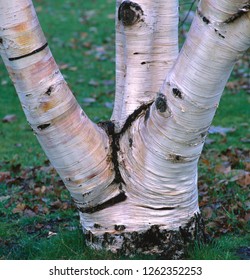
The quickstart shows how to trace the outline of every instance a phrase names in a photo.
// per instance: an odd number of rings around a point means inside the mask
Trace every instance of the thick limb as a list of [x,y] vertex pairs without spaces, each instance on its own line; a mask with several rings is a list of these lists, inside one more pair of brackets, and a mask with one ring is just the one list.
[[104,130],[90,121],[78,104],[75,98],[67,85],[54,60],[37,18],[32,2],[28,0],[12,0],[6,1],[0,0],[0,47],[1,55],[16,89],[29,124],[49,159],[60,175],[75,201],[77,205],[96,204],[107,200],[121,192],[114,186],[108,187],[114,179],[113,165],[109,159],[109,140]]
[[117,0],[116,27],[116,90],[114,111],[111,118],[115,123],[116,127],[116,131],[120,131],[128,116],[134,112],[140,106],[154,100],[156,93],[160,88],[167,74],[177,57],[178,53],[178,0],[171,1],[157,0],[158,1],[140,0],[134,2]]

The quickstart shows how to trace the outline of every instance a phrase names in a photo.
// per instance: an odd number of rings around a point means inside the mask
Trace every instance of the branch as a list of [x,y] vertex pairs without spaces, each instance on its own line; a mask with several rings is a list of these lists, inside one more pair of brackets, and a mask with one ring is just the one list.
[[[157,209],[165,207],[174,208],[167,215],[174,217],[175,211],[193,213],[198,210],[197,195],[197,172],[197,165],[205,140],[207,132],[219,103],[221,95],[234,64],[239,57],[250,45],[250,25],[249,14],[244,7],[245,13],[238,16],[239,12],[246,3],[241,1],[231,14],[212,20],[208,15],[212,14],[209,8],[202,8],[210,1],[205,1],[200,4],[187,39],[181,52],[166,81],[166,85],[163,92],[158,93],[156,100],[144,115],[139,116],[128,131],[124,134],[120,144],[121,150],[120,159],[127,163],[121,173],[125,182],[132,182],[130,195],[144,205],[149,205]],[[125,144],[130,142],[130,148]],[[234,7],[234,1],[230,2]],[[231,8],[227,5],[227,11]],[[229,1],[218,1],[224,3]],[[223,11],[221,5],[219,10]]]
[[[230,0],[223,1],[224,7],[221,1],[215,1],[205,0],[200,3],[188,37],[186,41],[179,57],[169,77],[168,99],[170,108],[178,124],[191,129],[198,130],[210,126],[221,97],[221,95],[235,63],[238,59],[250,46],[250,12],[246,8],[247,5],[245,0],[235,2]],[[182,98],[177,99],[173,91],[176,87],[182,95]]]
[[172,66],[178,54],[178,0],[171,1],[157,0],[158,1],[140,0],[134,2],[117,0],[116,43],[116,89],[115,104],[112,118],[115,122],[117,127],[116,130],[120,130],[129,115],[142,105],[148,103],[154,99],[156,93],[160,88],[168,72]]
[[237,6],[233,0],[221,1],[205,0],[200,2],[198,9],[186,41],[176,62],[168,77],[165,90],[168,114],[165,116],[153,107],[151,110],[151,119],[148,125],[148,134],[155,138],[155,135],[163,134],[165,137],[165,142],[156,138],[155,144],[151,145],[152,149],[158,149],[155,153],[174,154],[186,158],[199,158],[209,126],[210,126],[221,98],[222,93],[235,63],[238,59],[250,46],[250,13],[248,9],[249,3],[245,0],[237,1]]
[[[109,154],[109,139],[104,131],[89,120],[80,107],[66,83],[53,58],[39,23],[31,0],[0,0],[0,52],[12,80],[14,84],[27,119],[47,156],[58,172],[76,202],[81,205],[90,201],[94,204],[95,199],[100,202],[111,198],[114,194],[120,192],[106,188],[114,179],[112,163],[107,161]],[[102,194],[97,200],[94,191],[96,187]],[[83,198],[85,193],[89,193],[87,198]]]
[[[237,2],[238,6],[236,7],[235,2],[230,0],[224,1],[225,6],[223,10],[222,1],[205,1],[200,3],[190,31],[187,39],[175,64],[168,77],[165,90],[166,100],[165,113],[162,113],[157,107],[157,99],[150,112],[150,118],[147,124],[147,138],[144,145],[148,146],[152,137],[150,149],[154,151],[155,157],[165,155],[165,159],[170,160],[175,155],[176,160],[184,162],[191,160],[197,160],[200,156],[208,129],[212,121],[219,103],[223,91],[234,65],[237,60],[250,46],[250,13],[246,8],[246,1]],[[217,19],[211,9],[216,9]],[[164,165],[164,159],[161,164]]]

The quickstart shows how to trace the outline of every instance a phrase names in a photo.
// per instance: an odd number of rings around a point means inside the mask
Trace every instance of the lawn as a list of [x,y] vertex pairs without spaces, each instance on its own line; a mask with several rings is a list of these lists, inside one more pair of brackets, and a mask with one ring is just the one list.
[[[1,101],[0,106],[0,259],[115,259],[119,257],[106,252],[95,252],[84,245],[84,237],[79,224],[78,215],[69,195],[55,171],[50,165],[25,119],[21,106],[4,66],[0,60]],[[250,195],[249,191],[250,179],[250,156],[249,152],[250,134],[249,122],[250,116],[250,75],[249,70],[250,60],[248,51],[237,64],[224,93],[199,164],[199,177],[200,207],[207,226],[207,232],[211,239],[208,244],[191,246],[188,251],[187,259],[250,259]],[[114,1],[110,0],[75,1],[71,0],[35,0],[35,4],[41,24],[48,39],[49,45],[62,72],[79,102],[93,121],[107,120],[111,115],[114,95],[115,79],[115,64]],[[181,35],[185,34],[189,22],[182,26]],[[183,5],[181,10],[188,11],[189,5]],[[146,258],[137,255],[137,259]]]

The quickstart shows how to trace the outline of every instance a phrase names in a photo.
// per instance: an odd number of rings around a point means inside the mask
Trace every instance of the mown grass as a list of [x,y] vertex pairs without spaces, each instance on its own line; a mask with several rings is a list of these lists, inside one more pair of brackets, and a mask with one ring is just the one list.
[[[71,204],[67,191],[63,191],[58,178],[51,180],[51,174],[39,169],[34,172],[36,178],[18,181],[21,172],[30,168],[47,165],[47,160],[36,139],[26,121],[20,104],[4,67],[0,61],[0,80],[1,88],[0,119],[9,114],[16,114],[16,121],[8,123],[0,122],[0,171],[9,171],[15,179],[12,184],[8,184],[4,181],[0,183],[0,259],[113,259],[118,258],[107,252],[96,252],[85,246],[83,233],[79,225],[77,212]],[[41,22],[53,54],[77,99],[91,119],[95,121],[106,120],[110,118],[114,94],[115,67],[114,52],[114,1],[109,0],[77,1],[70,0],[60,1],[38,0],[34,2]],[[222,220],[226,224],[224,232],[219,230],[213,241],[208,244],[192,246],[189,250],[188,259],[240,259],[237,250],[241,247],[246,247],[250,245],[249,230],[249,223],[239,223],[238,218],[243,213],[249,211],[249,193],[238,185],[236,181],[229,182],[232,174],[217,173],[216,166],[222,163],[221,154],[229,148],[244,151],[249,150],[249,96],[245,90],[239,90],[235,88],[225,91],[214,121],[214,126],[235,127],[236,131],[222,135],[208,135],[214,142],[205,146],[203,157],[200,163],[200,183],[203,188],[206,183],[210,200],[203,206],[220,205],[220,211],[214,210],[211,217],[204,211],[208,225],[220,215],[224,215]],[[236,170],[242,169],[247,159],[242,159],[238,155]],[[242,76],[236,72],[232,75],[231,82],[236,85]],[[41,189],[44,183],[46,188],[43,194],[34,192],[35,188]],[[230,206],[236,202],[243,207],[235,210]],[[56,181],[55,193],[49,186]],[[18,211],[21,206],[25,204],[27,209]],[[38,200],[42,209],[36,210]],[[57,203],[58,199],[62,203],[66,203],[66,207]],[[243,74],[249,69],[243,67]],[[141,260],[143,256],[135,256]],[[202,195],[201,202],[205,199]]]

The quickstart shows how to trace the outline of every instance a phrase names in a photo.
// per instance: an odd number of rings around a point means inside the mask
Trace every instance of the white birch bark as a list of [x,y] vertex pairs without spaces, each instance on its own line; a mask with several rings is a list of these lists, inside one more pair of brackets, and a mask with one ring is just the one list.
[[[72,93],[68,87],[53,58],[36,16],[32,1],[26,0],[12,0],[6,1],[0,0],[0,52],[18,94],[23,109],[29,123],[47,156],[60,175],[77,205],[82,205],[88,203],[97,204],[108,199],[117,194],[116,188],[112,186],[108,188],[114,178],[112,163],[107,161],[109,153],[109,139],[102,129],[95,124],[91,122],[77,103]],[[89,197],[83,197],[86,192]]]
[[26,116],[48,157],[66,184],[80,211],[80,218],[84,230],[95,236],[103,236],[107,233],[115,235],[115,241],[110,244],[110,249],[115,251],[122,246],[125,237],[120,233],[144,232],[154,225],[158,226],[160,230],[177,230],[185,225],[198,212],[197,165],[204,143],[206,135],[219,103],[222,92],[235,62],[250,45],[250,2],[245,0],[204,0],[200,3],[186,42],[178,56],[178,1],[159,1],[139,0],[135,3],[117,0],[116,24],[117,58],[116,78],[117,78],[115,105],[112,117],[116,133],[109,132],[109,137],[101,128],[90,121],[79,106],[66,84],[53,59],[35,14],[31,0],[11,0],[7,2],[0,0],[0,46],[1,54],[15,86]]
[[[125,1],[117,0],[116,25],[116,58],[117,62],[116,71],[116,92],[114,109],[111,119],[116,123],[116,131],[120,131],[128,116],[134,112],[140,105],[145,104],[155,99],[156,93],[160,89],[167,74],[177,57],[178,53],[178,0],[170,1],[158,0],[154,1],[148,0],[139,0],[133,3],[131,10],[128,6],[131,1]],[[132,23],[129,22],[129,16],[127,16],[127,22],[118,19],[124,13],[133,13],[133,10],[139,17]]]
[[[250,31],[249,12],[244,8],[246,1],[239,2],[236,8],[225,18],[220,6],[221,14],[216,21],[207,17],[212,11],[208,8],[211,1],[205,1],[200,4],[186,42],[180,54],[163,85],[162,92],[151,107],[147,118],[142,114],[124,134],[121,139],[119,156],[120,170],[125,183],[125,188],[128,199],[124,202],[104,211],[93,214],[94,220],[82,214],[82,221],[89,221],[83,226],[95,233],[102,231],[94,228],[91,222],[96,221],[100,226],[105,219],[104,231],[113,232],[112,227],[117,221],[121,221],[128,231],[145,230],[153,224],[159,224],[162,229],[166,228],[175,230],[184,225],[195,213],[199,212],[197,185],[197,165],[205,140],[206,135],[220,101],[220,98],[234,64],[237,60],[250,45]],[[244,15],[238,20],[233,20],[241,9],[245,9]],[[235,6],[233,1],[227,1],[226,10]],[[217,7],[215,2],[213,7]]]

